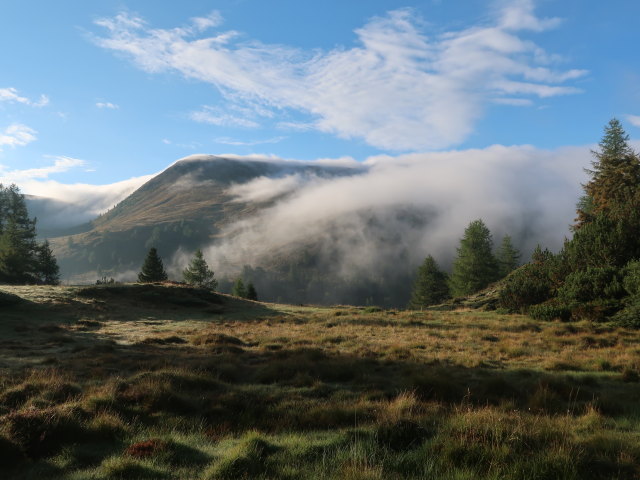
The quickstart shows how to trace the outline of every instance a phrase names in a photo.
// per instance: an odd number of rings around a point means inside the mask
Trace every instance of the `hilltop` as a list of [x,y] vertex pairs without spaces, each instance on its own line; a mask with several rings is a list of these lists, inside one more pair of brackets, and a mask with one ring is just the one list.
[[133,285],[78,287],[0,287],[0,346],[0,467],[9,478],[94,479],[190,478],[209,479],[261,478],[285,479],[328,478],[344,479],[475,478],[633,479],[640,475],[637,406],[640,389],[636,351],[640,332],[606,324],[535,322],[524,316],[475,311],[403,311],[347,306],[330,307],[296,306],[253,302],[179,285]]

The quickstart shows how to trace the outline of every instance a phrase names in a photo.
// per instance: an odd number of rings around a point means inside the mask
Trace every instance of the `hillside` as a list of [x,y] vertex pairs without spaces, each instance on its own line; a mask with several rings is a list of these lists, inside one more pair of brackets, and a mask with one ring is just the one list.
[[[293,211],[294,220],[268,221],[282,202],[291,197],[296,208],[295,196],[301,191],[330,179],[354,178],[366,171],[368,167],[346,167],[300,162],[250,160],[198,155],[179,161],[145,184],[111,210],[94,220],[84,232],[51,239],[65,283],[92,283],[103,276],[124,280],[134,280],[149,247],[156,247],[163,258],[171,278],[179,279],[191,253],[197,248],[203,248],[208,261],[219,278],[221,291],[230,292],[232,281],[239,276],[254,283],[262,300],[325,304],[345,303],[402,306],[408,301],[415,260],[419,255],[413,245],[421,241],[422,231],[433,213],[427,209],[412,205],[400,204],[373,208],[367,205],[346,213],[327,213],[327,217],[303,230],[289,230],[300,215]],[[310,205],[321,217],[325,204]],[[367,252],[378,252],[377,257],[362,257]],[[361,262],[349,269],[350,262]]]
[[0,372],[0,474],[3,478],[200,479],[270,478],[275,479],[406,479],[432,477],[444,479],[636,479],[640,473],[640,449],[637,401],[640,391],[636,351],[640,332],[603,324],[535,322],[521,315],[504,316],[478,311],[422,312],[350,307],[318,308],[250,302],[183,286],[169,284],[86,287],[0,287]]
[[230,159],[207,155],[197,155],[177,162],[145,184],[111,210],[92,221],[87,231],[75,235],[53,238],[52,242],[63,273],[63,278],[79,281],[93,281],[104,274],[118,277],[126,272],[138,269],[141,261],[150,246],[156,246],[165,258],[173,256],[179,249],[189,251],[205,246],[226,233],[225,228],[230,224],[257,214],[276,200],[278,196],[252,201],[240,201],[230,188],[261,178],[280,178],[290,176],[317,178],[358,174],[360,169],[316,165],[297,162],[273,162]]

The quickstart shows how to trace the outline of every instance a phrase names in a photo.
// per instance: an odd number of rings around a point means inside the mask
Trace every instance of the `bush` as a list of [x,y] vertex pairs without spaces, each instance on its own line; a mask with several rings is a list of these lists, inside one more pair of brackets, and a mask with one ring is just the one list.
[[609,299],[597,299],[593,301],[579,304],[573,307],[572,312],[572,319],[577,321],[581,320],[594,321],[604,321],[608,319],[621,309],[621,303],[619,300]]
[[633,298],[628,299],[625,307],[613,315],[612,320],[622,326],[630,328],[640,328],[640,299],[631,297]]
[[599,299],[621,298],[625,293],[621,282],[619,269],[609,266],[604,267],[589,267],[583,270],[574,271],[567,276],[563,285],[558,291],[558,298],[563,301],[571,303],[576,302],[588,302]]
[[627,293],[632,296],[636,296],[640,295],[640,260],[632,260],[625,266],[624,271],[623,286]]
[[539,263],[531,263],[523,266],[512,273],[506,278],[504,288],[500,291],[499,298],[499,305],[511,313],[525,313],[531,305],[535,305],[543,302],[551,297],[553,289],[548,273],[546,265]]
[[542,304],[534,305],[529,308],[528,313],[530,317],[536,320],[546,321],[550,321],[558,319],[563,321],[567,321],[571,319],[571,308],[567,305],[552,301],[550,301]]

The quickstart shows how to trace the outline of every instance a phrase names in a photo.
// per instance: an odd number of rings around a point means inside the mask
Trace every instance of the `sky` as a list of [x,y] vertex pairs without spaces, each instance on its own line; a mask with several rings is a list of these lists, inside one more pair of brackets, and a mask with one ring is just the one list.
[[290,160],[351,159],[360,162],[381,156],[489,149],[493,146],[530,146],[540,152],[596,144],[608,119],[618,117],[632,138],[640,138],[640,60],[638,56],[640,3],[634,0],[498,0],[367,0],[307,2],[296,0],[183,0],[175,3],[146,0],[3,0],[0,9],[0,183],[16,182],[24,192],[73,199],[72,190],[90,193],[93,185],[115,185],[115,200],[180,158],[197,153],[271,156]]

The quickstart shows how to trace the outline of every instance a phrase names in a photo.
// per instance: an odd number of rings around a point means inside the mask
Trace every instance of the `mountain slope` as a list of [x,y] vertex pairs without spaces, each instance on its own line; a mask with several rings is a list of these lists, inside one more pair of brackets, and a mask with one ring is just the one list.
[[[146,183],[115,207],[92,222],[89,230],[79,234],[54,238],[52,242],[63,273],[63,279],[70,281],[92,281],[104,275],[131,279],[149,247],[155,246],[167,262],[180,251],[192,251],[232,234],[226,227],[241,220],[254,217],[306,183],[323,179],[356,175],[366,169],[295,162],[236,159],[205,155],[197,155],[180,160]],[[259,195],[243,195],[243,188],[265,181],[277,183],[281,187]],[[288,256],[295,257],[297,252],[289,252]],[[179,271],[182,267],[178,265],[174,270]]]

